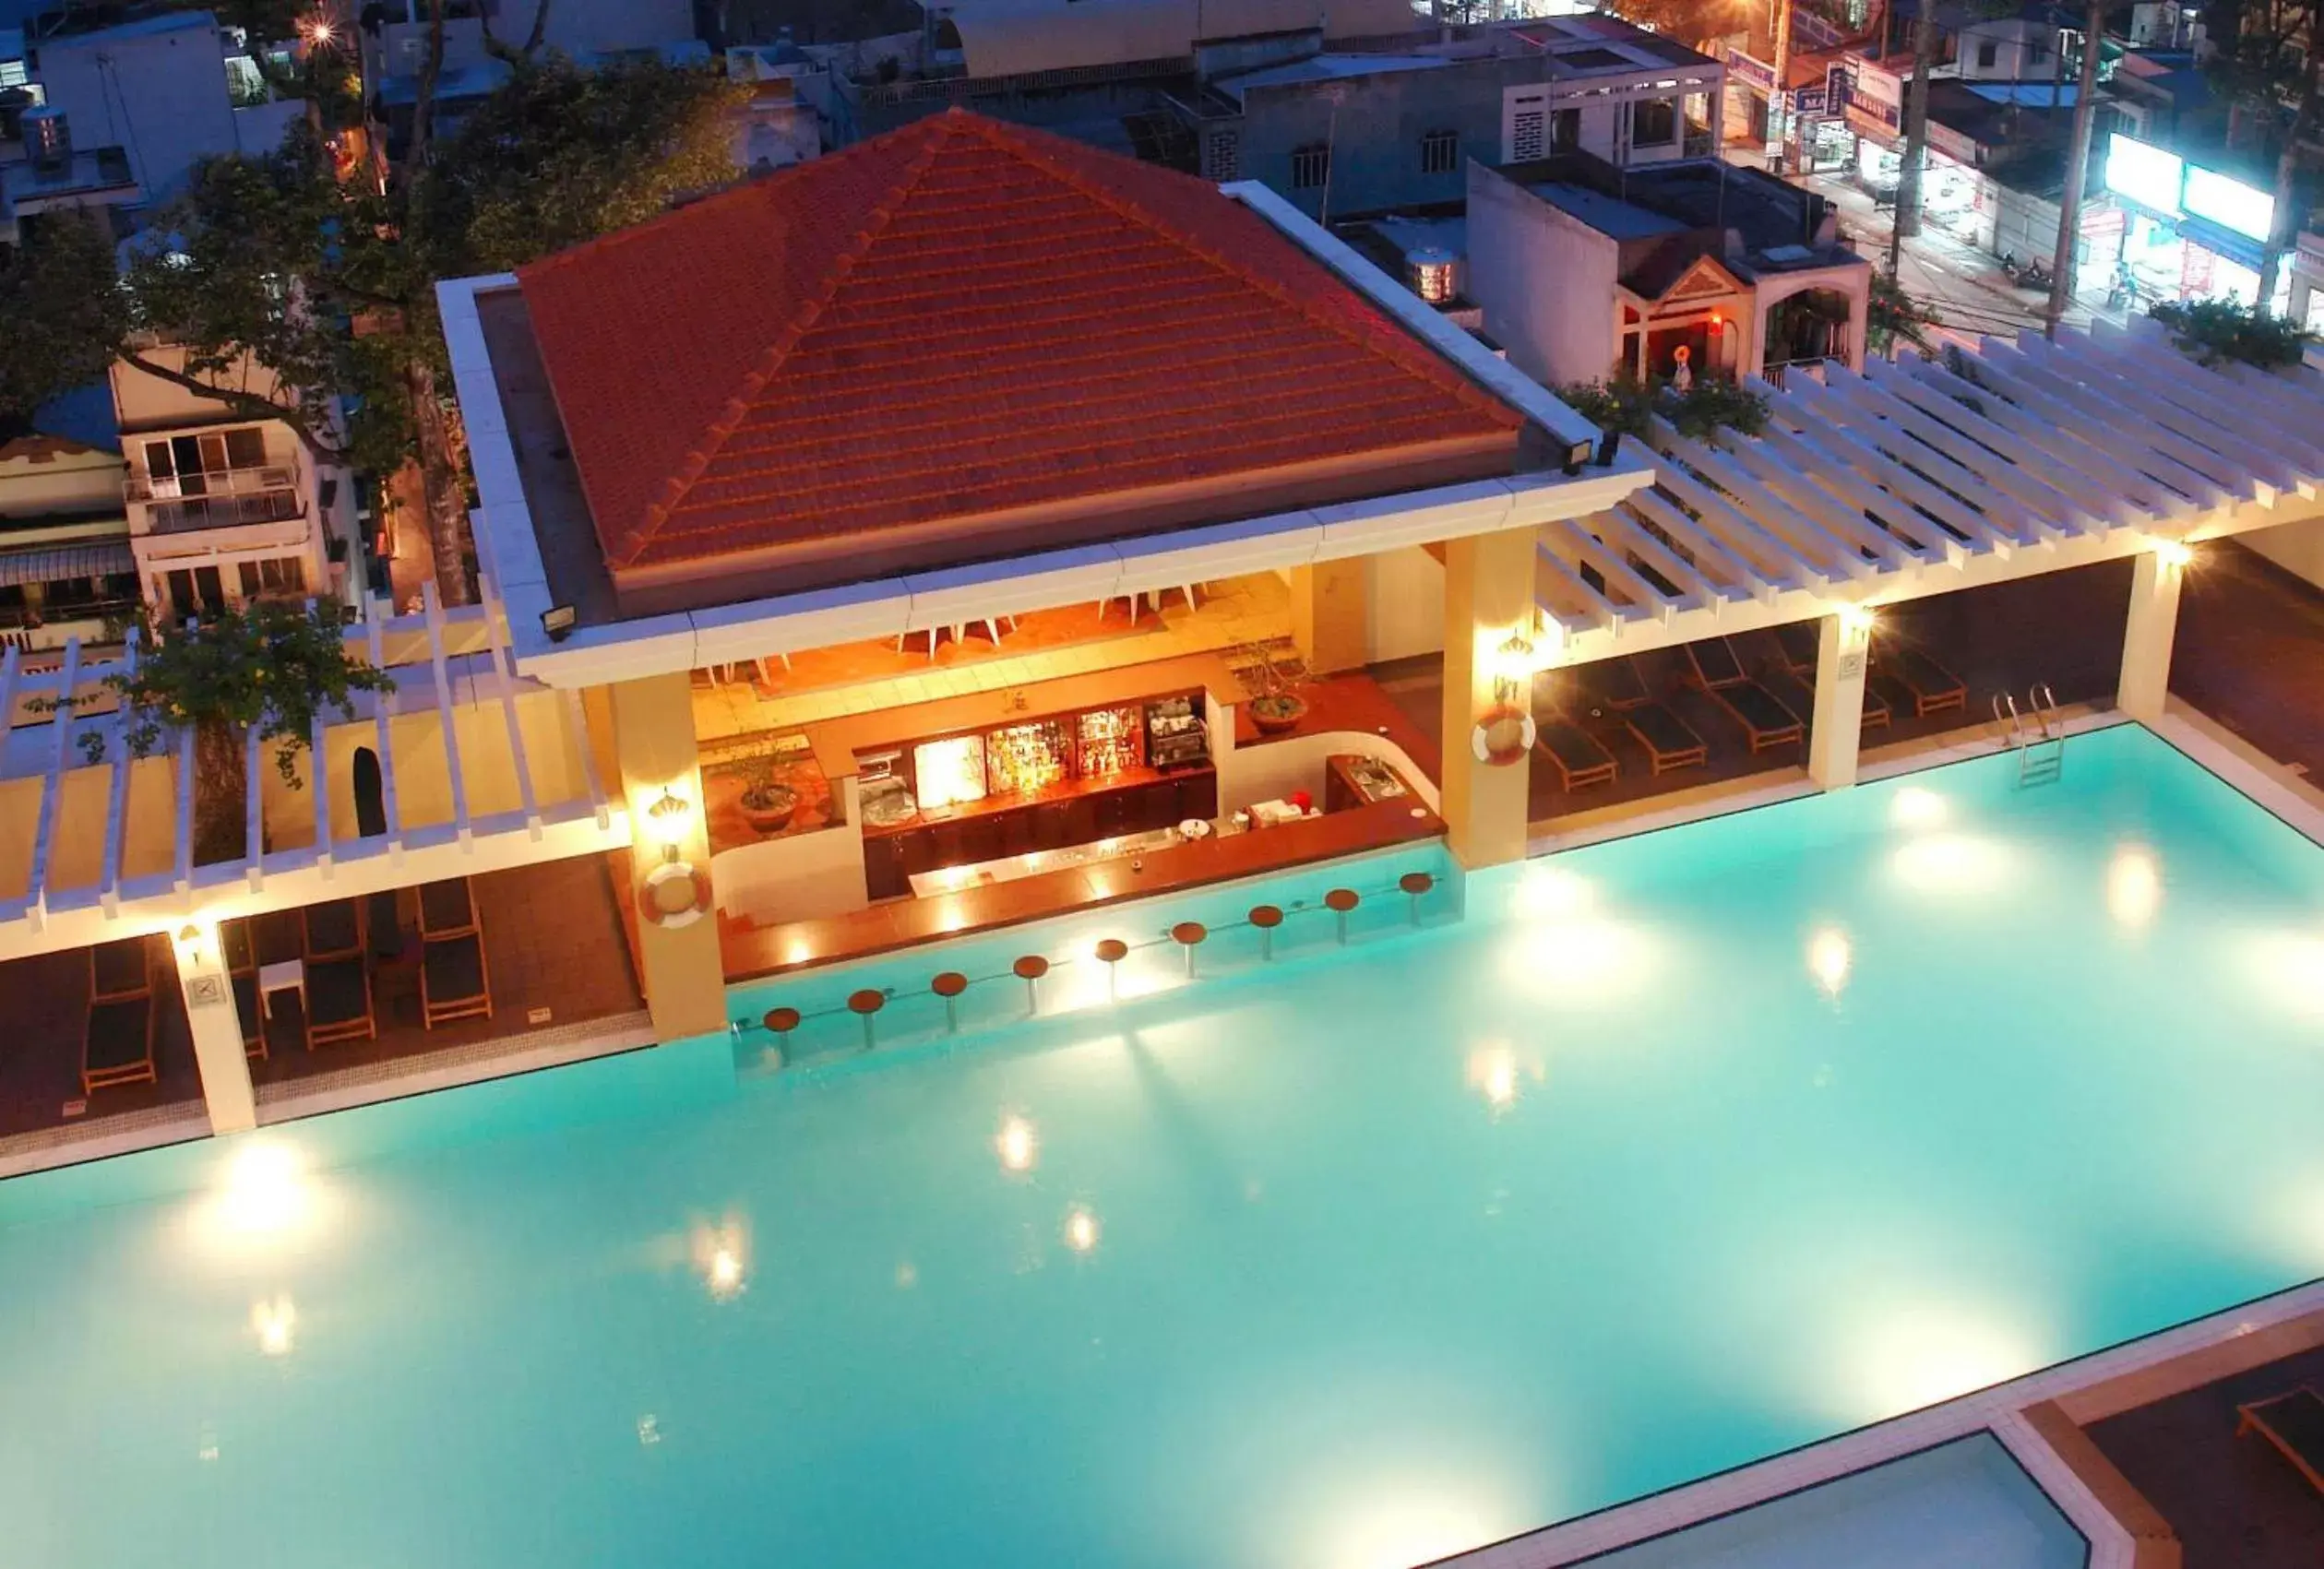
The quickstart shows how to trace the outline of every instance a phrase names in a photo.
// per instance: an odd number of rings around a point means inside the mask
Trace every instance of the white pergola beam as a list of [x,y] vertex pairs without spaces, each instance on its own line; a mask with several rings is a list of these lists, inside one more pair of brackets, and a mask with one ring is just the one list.
[[246,834],[244,850],[245,868],[249,889],[255,894],[263,890],[264,877],[263,792],[261,725],[254,724],[248,728],[245,740],[245,791]]
[[1598,573],[1628,601],[1618,612],[1633,618],[1653,615],[1666,616],[1684,603],[1683,596],[1665,595],[1638,573],[1623,553],[1591,533],[1586,520],[1567,519],[1542,527],[1538,548],[1556,554],[1571,565],[1588,565]]
[[80,654],[80,639],[69,636],[55,695],[62,706],[52,712],[53,747],[37,824],[29,893],[31,901],[30,911],[36,925],[44,921],[54,847],[62,810],[62,795],[77,715],[71,702],[77,689]]
[[[390,861],[399,862],[403,853],[404,840],[400,815],[396,767],[388,705],[382,703],[376,706],[374,716],[375,746],[381,775],[382,802]],[[383,616],[375,614],[368,623],[368,657],[374,667],[385,671]]]
[[[1842,398],[1828,387],[1787,383],[1787,391],[1834,425],[1853,431],[1874,448],[1972,505],[2016,545],[2030,546],[2061,532],[2061,525],[2044,510],[2028,503],[2015,488],[2001,489],[1984,471],[1968,467],[1953,456],[1953,449],[1972,446],[1946,427],[1932,439],[1927,428],[1936,423],[1897,401],[1875,397]],[[2006,468],[1989,453],[1981,458],[1986,464]]]
[[[1896,539],[1913,555],[1925,563],[1955,562],[1975,543],[1990,544],[1991,532],[1981,526],[1957,531],[1942,519],[1928,516],[1902,493],[1884,489],[1863,469],[1818,443],[1817,434],[1837,434],[1819,424],[1811,432],[1792,430],[1782,419],[1770,418],[1758,438],[1768,451],[1789,463],[1803,483],[1812,483],[1862,515],[1865,524]],[[1774,458],[1763,457],[1762,461],[1772,465]],[[1975,517],[1963,506],[1965,516]]]
[[[117,909],[132,765],[129,713],[125,704],[116,708],[109,748],[111,767],[101,879],[101,903],[109,916]],[[127,674],[134,680],[138,666],[141,629],[132,624],[125,634],[124,661]]]
[[[1877,568],[1860,550],[1765,489],[1727,455],[1681,434],[1665,418],[1656,415],[1651,427],[1654,440],[1665,454],[1686,465],[1705,484],[1716,486],[1729,505],[1764,536],[1785,544],[1817,576],[1832,580],[1866,577]],[[1658,477],[1667,478],[1671,469],[1666,465],[1658,470]]]
[[[1806,448],[1801,460],[1852,469],[1895,497],[1936,519],[1935,527],[1949,532],[1969,553],[2011,550],[2023,541],[2009,518],[2017,509],[2004,498],[1993,497],[2005,510],[1996,517],[1943,482],[1927,477],[1882,451],[1872,440],[1783,391],[1769,392],[1771,407],[1800,429],[1787,437]],[[1961,482],[1978,497],[1993,494],[1964,475]]]
[[[2068,382],[2078,380],[2100,396],[2150,420],[2158,441],[2166,436],[2175,439],[2169,450],[2190,466],[2208,473],[2226,491],[2241,498],[2261,484],[2279,492],[2294,489],[2299,477],[2294,465],[2246,437],[2245,434],[2221,419],[2219,408],[2193,409],[2164,396],[2151,378],[2129,374],[2111,357],[2094,351],[2079,336],[2060,345],[2030,337],[2015,349],[2019,356]],[[2225,396],[2226,388],[2212,388],[2215,395]]]
[[566,722],[576,749],[587,795],[597,825],[602,829],[608,826],[610,814],[607,795],[595,764],[586,715],[578,688],[559,688],[562,697]]
[[488,574],[481,578],[482,592],[493,629],[492,642],[495,665],[501,679],[499,698],[520,801],[529,832],[536,839],[542,836],[542,825],[516,701],[517,679],[510,657],[505,608]]
[[[2109,431],[2116,410],[2125,409],[2143,417],[2134,449],[2148,448],[2172,458],[2204,478],[2213,493],[2199,498],[2208,506],[2257,491],[2260,484],[2271,490],[2288,488],[2288,476],[2281,485],[2272,478],[2282,471],[2271,458],[2263,470],[2239,476],[2236,462],[2223,458],[2213,445],[2184,435],[2163,411],[2168,408],[2121,378],[2049,355],[2028,352],[2020,346],[1995,344],[1985,359],[1990,367],[2015,374],[2019,381],[2047,392],[2076,411],[2097,431]],[[2127,445],[2127,438],[2117,438],[2115,446]]]
[[[1638,558],[1680,589],[1680,608],[1694,608],[1712,602],[1729,591],[1714,584],[1695,564],[1690,564],[1633,519],[1622,506],[1592,515],[1588,527],[1604,535],[1607,547]],[[1747,588],[1737,590],[1747,595]]]
[[[1750,474],[1771,501],[1798,509],[1857,553],[1868,553],[1897,568],[1941,558],[1942,552],[1879,527],[1867,514],[1865,505],[1824,486],[1828,477],[1807,467],[1793,468],[1779,460],[1780,449],[1766,439],[1767,433],[1753,437],[1724,430],[1716,439],[1719,449]],[[1889,510],[1905,510],[1890,500]],[[1768,432],[1775,431],[1775,422],[1770,422]]]
[[1699,560],[1717,560],[1732,576],[1734,583],[1721,597],[1770,598],[1782,591],[1806,586],[1788,572],[1780,579],[1771,579],[1735,552],[1726,541],[1683,511],[1680,506],[1651,488],[1628,495],[1623,504],[1691,552]]
[[469,846],[472,829],[459,754],[456,719],[443,639],[444,616],[433,580],[423,580],[423,595],[437,713],[441,723],[454,822],[460,845]]
[[1625,619],[1612,600],[1590,586],[1561,556],[1536,543],[1534,598],[1544,613],[1558,621],[1571,635],[1605,627],[1618,629]]
[[[2112,523],[2102,509],[2094,510],[2037,475],[2028,472],[2008,458],[1965,434],[1949,414],[1942,418],[1892,395],[1864,377],[1834,364],[1827,390],[1836,403],[1861,405],[1865,414],[1888,420],[1903,432],[1949,457],[1967,471],[2019,500],[2044,536],[2073,535]],[[1960,410],[1963,422],[1974,417]]]
[[2129,370],[2151,384],[2156,395],[2192,412],[2204,415],[2227,414],[2246,439],[2281,456],[2311,488],[2324,477],[2324,439],[2312,433],[2324,429],[2324,401],[2304,396],[2297,381],[2274,377],[2264,389],[2247,386],[2237,375],[2214,374],[2199,379],[2185,375],[2186,357],[2164,344],[2138,337],[2101,316],[2086,339],[2078,335],[2076,346]]

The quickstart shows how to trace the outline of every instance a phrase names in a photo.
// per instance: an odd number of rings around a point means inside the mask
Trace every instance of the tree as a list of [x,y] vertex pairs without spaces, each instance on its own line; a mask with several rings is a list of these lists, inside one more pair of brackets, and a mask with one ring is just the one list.
[[[355,692],[392,690],[391,676],[349,653],[340,607],[327,601],[308,606],[262,600],[180,629],[155,627],[156,640],[135,663],[116,667],[98,685],[119,703],[125,743],[133,757],[149,757],[190,727],[195,738],[194,859],[203,864],[240,859],[261,849],[245,843],[248,747],[252,731],[268,746],[283,782],[297,789],[296,756],[310,742],[317,718],[328,711],[352,720]],[[102,761],[108,745],[104,730],[90,729],[81,738],[90,763]],[[95,693],[42,701],[44,707],[70,709],[95,698]]]
[[2274,216],[2260,257],[2257,308],[2262,315],[2271,310],[2284,255],[2295,243],[2306,209],[2299,200],[2299,170],[2305,144],[2324,127],[2324,0],[2247,0],[2235,14],[2233,46],[2220,51],[2206,67],[2215,91],[2229,103],[2227,139],[2231,149],[2242,143],[2250,128],[2258,127],[2276,149],[2273,186]]
[[[436,279],[510,267],[661,211],[678,196],[732,179],[731,122],[750,90],[710,71],[639,61],[592,71],[503,46],[512,75],[448,141],[434,138],[432,100],[444,0],[430,0],[431,42],[422,63],[420,101],[400,172],[384,191],[370,180],[339,181],[318,122],[296,128],[276,152],[211,159],[138,251],[127,277],[126,334],[89,305],[46,318],[87,324],[71,338],[77,363],[100,366],[113,354],[248,415],[283,419],[325,456],[386,475],[416,459],[427,498],[439,591],[449,604],[468,601],[468,496],[455,422],[440,391],[449,373],[433,292]],[[0,386],[43,378],[41,356],[12,332],[0,336]],[[249,0],[246,11],[269,27],[292,13],[269,0]],[[82,280],[89,303],[112,285]],[[157,351],[164,344],[184,349],[185,363]]]
[[2099,59],[2105,33],[2106,0],[2089,0],[2070,140],[2062,196],[2059,232],[2053,263],[2051,290],[2044,315],[2044,337],[2055,339],[2057,325],[2073,295],[2081,206],[2087,176],[2094,117]]
[[1870,281],[1866,326],[1866,351],[1885,355],[1896,344],[1908,343],[1926,353],[1930,347],[1925,328],[1942,322],[1936,309],[1908,293],[1894,274],[1875,269]]
[[128,325],[128,300],[115,285],[113,249],[104,230],[67,211],[29,223],[25,244],[12,249],[0,248],[0,322],[6,322],[6,348],[0,351],[0,438],[28,421],[34,410],[55,397],[103,377],[111,361],[110,345],[119,342]]

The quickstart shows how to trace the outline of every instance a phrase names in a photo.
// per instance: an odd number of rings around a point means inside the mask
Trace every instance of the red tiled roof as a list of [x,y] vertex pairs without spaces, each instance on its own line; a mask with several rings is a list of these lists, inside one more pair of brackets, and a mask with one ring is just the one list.
[[680,564],[778,545],[1517,430],[1521,421],[1255,215],[1202,181],[955,110],[525,267],[520,284],[608,564],[617,568]]

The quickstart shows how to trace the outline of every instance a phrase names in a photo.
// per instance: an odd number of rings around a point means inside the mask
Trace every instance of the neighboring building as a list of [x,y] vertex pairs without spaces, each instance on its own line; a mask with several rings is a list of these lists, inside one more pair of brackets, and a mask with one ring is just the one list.
[[133,174],[125,150],[118,147],[74,148],[68,122],[59,111],[38,109],[17,113],[11,125],[0,113],[0,244],[19,244],[23,224],[47,215],[79,210],[100,215],[107,208],[140,207],[146,199],[144,189]]
[[[2176,151],[2120,132],[2103,138],[2102,186],[2127,219],[2114,234],[2113,268],[2149,300],[2231,298],[2249,305],[2257,298],[2259,262],[2276,216],[2270,169],[2255,160],[2182,143]],[[2297,268],[2288,265],[2281,271],[2273,310],[2288,309]]]
[[1181,107],[1206,178],[1260,180],[1311,214],[1345,216],[1461,198],[1464,165],[1582,150],[1617,166],[1642,166],[1714,154],[1711,117],[1724,81],[1721,66],[1692,50],[1614,18],[1591,14],[1534,20],[1380,42],[1377,49],[1327,49],[1318,30],[1202,44],[1195,52],[1199,91]]
[[1469,170],[1467,291],[1483,311],[1483,328],[1517,367],[1551,386],[1600,381],[1621,372],[1667,378],[1684,363],[1692,375],[1775,375],[1785,363],[1836,359],[1853,368],[1862,364],[1870,281],[1870,264],[1837,241],[1834,208],[1823,198],[1758,171],[1711,161],[1622,172],[1585,156]]
[[57,648],[69,637],[93,644],[110,642],[112,624],[135,618],[139,597],[124,495],[126,467],[116,444],[110,446],[41,427],[50,422],[36,420],[34,431],[0,443],[0,643],[31,652]]
[[109,28],[41,35],[30,46],[30,62],[49,109],[64,117],[75,146],[120,149],[148,204],[162,203],[182,193],[196,164],[208,156],[271,151],[304,110],[297,100],[270,101],[240,43],[206,11],[166,12]]
[[755,93],[737,135],[736,167],[756,175],[814,159],[836,141],[839,119],[832,72],[827,63],[811,56],[793,41],[786,28],[772,44],[729,47],[725,58],[730,78],[754,83]]
[[[128,531],[144,598],[156,613],[183,618],[269,596],[349,595],[350,541],[354,538],[354,500],[349,470],[318,456],[291,426],[280,420],[256,419],[145,373],[125,361],[114,363],[110,377],[126,467]],[[267,372],[252,366],[243,383],[262,398],[276,385]],[[146,351],[167,363],[181,351],[158,347]]]

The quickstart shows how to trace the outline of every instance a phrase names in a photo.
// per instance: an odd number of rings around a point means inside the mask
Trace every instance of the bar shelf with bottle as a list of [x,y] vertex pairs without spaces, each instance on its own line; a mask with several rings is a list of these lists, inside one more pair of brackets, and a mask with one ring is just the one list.
[[945,868],[963,867],[1156,832],[1192,819],[1207,824],[1218,811],[1218,789],[1199,691],[1173,691],[923,738],[855,755],[861,794],[867,894],[876,900],[910,894],[912,878]]

